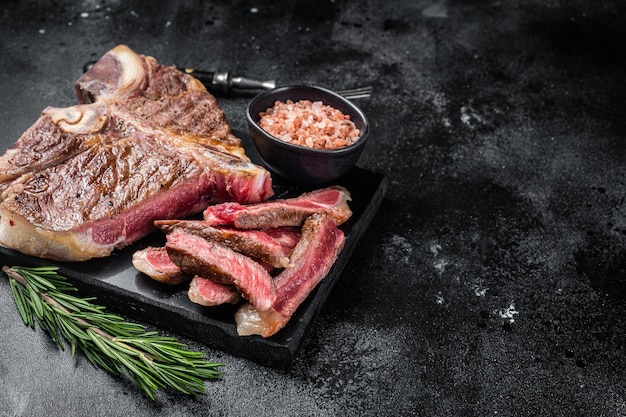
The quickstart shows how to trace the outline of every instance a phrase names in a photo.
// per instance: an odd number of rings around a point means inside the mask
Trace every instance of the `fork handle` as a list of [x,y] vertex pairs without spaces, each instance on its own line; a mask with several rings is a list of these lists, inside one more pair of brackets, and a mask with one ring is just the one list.
[[229,93],[234,89],[248,90],[263,89],[270,89],[275,88],[275,81],[271,80],[267,81],[260,81],[239,76],[233,76],[227,71],[222,72],[216,71],[208,71],[196,70],[189,68],[182,69],[182,71],[196,78],[208,87],[208,89],[225,93]]

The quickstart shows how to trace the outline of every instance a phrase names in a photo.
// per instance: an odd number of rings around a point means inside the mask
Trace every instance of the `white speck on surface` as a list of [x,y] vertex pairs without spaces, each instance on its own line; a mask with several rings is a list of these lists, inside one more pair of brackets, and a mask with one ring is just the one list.
[[259,9],[256,7],[252,7],[250,10],[250,12],[254,14],[258,13]]
[[448,101],[444,93],[440,92],[436,92],[433,97],[432,101],[436,111],[439,115],[445,113],[446,109],[447,109]]
[[514,316],[520,313],[515,309],[515,307],[513,303],[511,303],[507,308],[497,311],[497,313],[501,319],[508,321],[509,323],[513,323],[515,320]]
[[478,125],[483,123],[483,118],[470,106],[462,106],[461,111],[461,119],[462,123],[470,128],[474,128]]
[[136,11],[132,10],[130,12],[131,16],[135,17],[139,17],[139,15]]
[[438,256],[441,251],[442,251],[442,247],[440,244],[434,243],[430,245],[429,250],[434,256]]
[[445,300],[441,292],[439,292],[435,295],[436,299],[436,303],[439,305],[443,305],[445,301]]
[[432,103],[436,111],[442,118],[441,123],[446,127],[450,127],[452,124],[450,119],[446,115],[448,105],[448,101],[444,93],[439,92],[435,93],[432,99]]
[[171,21],[166,21],[165,26],[166,27],[172,26],[170,25],[172,24]]
[[413,251],[413,247],[411,243],[403,236],[397,235],[393,235],[388,243],[384,247],[384,251],[388,258],[398,259],[400,261],[406,263],[410,263],[410,257]]
[[87,12],[82,12],[80,15],[81,18],[87,18],[89,17],[89,13]]
[[440,259],[436,261],[435,261],[433,265],[438,274],[442,274],[445,272],[446,266],[450,263],[446,260],[444,259]]
[[473,286],[474,294],[479,297],[483,297],[485,296],[487,291],[488,291],[488,288],[479,286],[480,285],[475,285]]
[[45,34],[46,30],[45,32],[45,29],[39,29],[38,32],[40,34]]

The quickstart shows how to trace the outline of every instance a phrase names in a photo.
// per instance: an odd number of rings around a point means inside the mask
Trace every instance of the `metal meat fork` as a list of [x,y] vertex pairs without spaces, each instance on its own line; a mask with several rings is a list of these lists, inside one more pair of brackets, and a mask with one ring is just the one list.
[[[219,72],[205,71],[190,69],[183,69],[184,72],[193,76],[205,84],[208,89],[224,93],[229,93],[235,90],[264,90],[275,88],[276,84],[274,80],[264,81],[260,81],[239,76],[233,76],[228,72]],[[372,86],[366,86],[357,88],[335,91],[336,93],[341,95],[348,99],[360,99],[369,98],[372,93]]]

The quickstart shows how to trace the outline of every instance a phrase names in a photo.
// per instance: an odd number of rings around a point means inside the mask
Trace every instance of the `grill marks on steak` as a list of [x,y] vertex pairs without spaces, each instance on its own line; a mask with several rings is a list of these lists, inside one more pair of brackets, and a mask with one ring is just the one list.
[[345,242],[345,237],[342,231],[336,227],[333,221],[327,213],[319,212],[308,217],[302,228],[302,237],[294,249],[291,258],[294,267],[283,270],[276,278],[274,282],[276,287],[276,300],[271,309],[262,311],[251,304],[242,305],[234,316],[237,324],[237,331],[239,335],[249,335],[256,334],[266,337],[273,335],[285,326],[295,311],[311,292],[328,273],[342,249]]
[[73,133],[64,131],[52,122],[49,115],[44,115],[37,120],[33,126],[22,135],[14,145],[9,148],[0,160],[0,185],[6,188],[11,181],[28,172],[37,171],[57,164],[68,159],[93,145],[99,141],[99,136],[92,134],[79,136]]
[[166,194],[178,195],[183,188],[199,192],[185,198],[185,208],[190,207],[189,214],[202,209],[212,201],[210,194],[200,192],[211,188],[210,178],[202,168],[190,157],[162,146],[153,138],[134,142],[118,141],[107,147],[92,147],[61,164],[56,165],[42,171],[25,174],[14,182],[4,201],[1,206],[47,230],[62,231],[78,227],[92,219],[113,218],[122,214],[129,218],[128,210],[137,205],[137,201],[145,202],[141,210],[149,216],[154,211],[162,212],[163,218],[171,211],[177,211],[181,201],[174,200],[167,208],[154,208],[146,207],[150,199],[167,200]]
[[106,54],[76,82],[76,90],[81,104],[65,109],[47,107],[40,117],[0,159],[0,244],[30,255],[64,261],[78,261],[104,256],[139,239],[154,229],[153,220],[182,217],[201,211],[211,203],[229,201],[248,203],[264,201],[273,194],[269,172],[249,161],[238,138],[233,135],[221,109],[199,81],[173,68],[160,65],[153,58],[136,54],[124,46],[118,46]]
[[256,204],[244,205],[236,203],[225,203],[209,206],[203,213],[205,221],[212,225],[228,225],[240,228],[255,228],[259,229],[279,226],[301,226],[308,216],[321,211],[327,212],[336,225],[344,223],[352,214],[347,202],[350,200],[350,194],[344,187],[332,186],[302,194],[298,197],[289,199],[278,199]]
[[193,137],[194,142],[234,155],[246,160],[248,159],[243,150],[240,139],[234,136],[214,96],[208,94],[200,81],[174,68],[160,65],[151,57],[128,53],[128,49],[119,45],[105,55],[87,72],[76,82],[75,87],[80,103],[93,103],[99,101],[114,102],[120,113],[128,115],[134,120],[138,120],[145,129],[153,129],[160,132],[167,131],[169,136]]
[[273,280],[265,268],[250,258],[219,244],[181,230],[177,229],[167,235],[166,249],[172,261],[180,267],[184,272],[193,276],[197,275],[209,278],[223,284],[233,284],[248,301],[261,311],[269,310],[276,298],[276,294]]

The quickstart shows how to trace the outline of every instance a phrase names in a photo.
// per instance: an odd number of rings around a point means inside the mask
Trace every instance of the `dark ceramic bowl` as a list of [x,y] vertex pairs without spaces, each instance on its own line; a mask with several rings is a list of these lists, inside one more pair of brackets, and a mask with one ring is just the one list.
[[[292,183],[307,185],[316,185],[327,184],[340,178],[351,170],[363,152],[370,131],[369,124],[363,112],[351,102],[343,97],[329,90],[315,86],[303,85],[294,85],[276,88],[259,94],[249,104],[247,110],[247,119],[252,140],[262,160],[272,172]],[[315,149],[285,142],[269,134],[258,125],[259,113],[264,111],[273,106],[276,101],[284,102],[288,100],[296,101],[305,99],[313,101],[320,101],[324,104],[335,108],[349,116],[361,133],[359,140],[347,147],[331,150]]]

